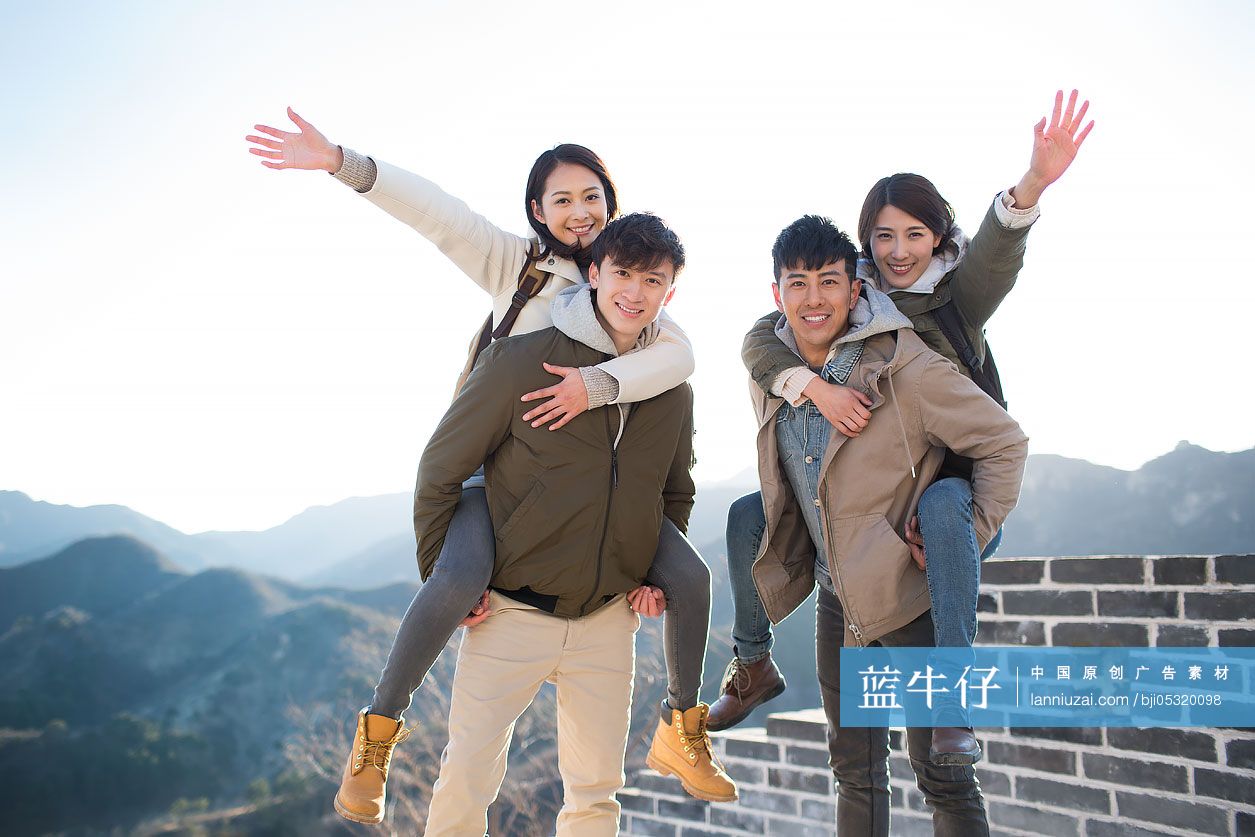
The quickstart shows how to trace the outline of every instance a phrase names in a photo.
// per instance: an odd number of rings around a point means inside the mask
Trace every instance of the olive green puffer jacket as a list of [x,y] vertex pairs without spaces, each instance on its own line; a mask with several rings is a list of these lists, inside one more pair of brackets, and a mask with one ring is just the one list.
[[527,589],[529,602],[547,601],[553,614],[570,618],[586,616],[613,598],[641,584],[652,562],[664,514],[684,533],[693,503],[692,460],[692,391],[687,383],[625,409],[614,404],[584,412],[555,433],[546,426],[534,428],[520,417],[536,405],[519,401],[522,394],[551,385],[555,379],[542,368],[542,362],[570,367],[593,366],[610,357],[552,327],[495,342],[482,353],[466,384],[430,438],[420,462],[413,512],[421,574],[428,578],[439,554],[464,481],[483,463],[488,499],[496,537],[496,557],[491,586],[506,593]]

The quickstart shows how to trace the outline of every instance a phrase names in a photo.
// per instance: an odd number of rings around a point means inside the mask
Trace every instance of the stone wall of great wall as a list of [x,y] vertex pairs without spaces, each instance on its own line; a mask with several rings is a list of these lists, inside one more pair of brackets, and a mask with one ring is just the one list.
[[[1104,837],[1178,834],[1255,835],[1255,718],[1251,728],[1187,729],[1092,728],[978,729],[985,757],[977,766],[993,834]],[[1100,646],[1250,646],[1255,644],[1255,556],[1107,556],[1082,558],[992,559],[983,566],[980,643],[1003,645]],[[740,788],[740,801],[727,804],[701,802],[685,795],[675,781],[645,770],[631,775],[620,797],[623,807],[622,834],[652,837],[711,837],[715,835],[791,835],[814,837],[835,834],[835,790],[828,764],[823,712],[815,709],[772,714],[765,728],[736,729],[714,735],[719,755]],[[892,730],[890,764],[894,835],[932,835],[931,819],[904,752],[902,730]]]

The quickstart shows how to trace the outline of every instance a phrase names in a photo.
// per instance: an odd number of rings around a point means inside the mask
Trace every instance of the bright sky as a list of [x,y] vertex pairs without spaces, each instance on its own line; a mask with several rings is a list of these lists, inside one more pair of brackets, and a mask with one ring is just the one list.
[[735,4],[363,3],[4,3],[0,47],[0,153],[8,170],[0,212],[0,486],[58,503],[122,503],[184,530],[268,528],[311,505],[411,488],[419,452],[445,408],[470,335],[486,314],[488,299],[422,238],[322,173],[268,171],[245,151],[253,123],[283,124],[289,103],[335,141],[428,176],[507,229],[526,231],[520,201],[528,166],[540,150],[566,140],[592,146],[611,166],[625,208],[657,211],[684,237],[690,260],[671,311],[697,344],[698,480],[727,478],[753,462],[753,430],[739,350],[742,333],[770,304],[770,244],[781,227],[805,212],[822,212],[851,230],[866,191],[879,176],[906,169],[931,177],[972,233],[994,192],[1016,182],[1028,164],[1033,122],[1049,112],[1056,87],[1079,87],[1098,123],[1069,174],[1046,193],[1019,284],[988,327],[1014,413],[1032,438],[1032,449],[1132,469],[1184,439],[1221,451],[1252,447],[1248,324],[1255,305],[1245,201],[1255,190],[1248,152],[1255,127],[1252,3],[770,3],[741,13]]

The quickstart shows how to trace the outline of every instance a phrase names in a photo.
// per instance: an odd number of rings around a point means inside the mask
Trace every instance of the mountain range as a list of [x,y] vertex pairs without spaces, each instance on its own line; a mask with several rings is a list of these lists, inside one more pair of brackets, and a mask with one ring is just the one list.
[[[81,509],[38,502],[18,492],[0,492],[0,690],[0,780],[8,790],[0,819],[2,833],[202,833],[208,824],[232,833],[350,833],[327,806],[353,711],[368,699],[401,615],[417,590],[407,494],[358,499],[311,509],[266,532],[184,534],[118,505]],[[1255,451],[1216,453],[1185,443],[1132,473],[1053,456],[1030,457],[1020,506],[1007,526],[1002,555],[1255,552]],[[700,487],[689,534],[712,568],[711,633],[703,697],[712,698],[730,652],[731,601],[722,536],[727,505],[754,486],[751,473]],[[401,821],[421,826],[422,804],[438,766],[453,653],[441,657],[407,716],[419,723],[396,775]],[[774,655],[791,683],[787,692],[748,720],[760,724],[764,713],[816,705],[813,604],[807,604],[776,628]],[[639,760],[663,685],[660,620],[649,620],[638,639],[633,758]],[[550,697],[520,720],[514,775],[553,759]],[[512,816],[558,794],[546,767],[514,803],[502,802]]]
[[[1172,451],[1131,472],[1053,455],[1030,455],[1019,506],[1008,521],[999,554],[1004,556],[1206,552],[1248,552],[1255,548],[1255,449],[1222,454],[1183,442]],[[51,554],[84,537],[115,534],[133,535],[188,570],[215,566],[236,567],[302,584],[366,588],[392,582],[417,581],[411,528],[411,495],[404,493],[349,499],[327,506],[312,507],[278,526],[259,532],[211,532],[188,535],[122,506],[69,507],[36,501],[17,491],[0,491],[0,567],[12,566]],[[737,496],[756,489],[753,473],[745,472],[729,480],[700,485],[689,534],[696,545],[718,544],[706,557],[713,562],[721,556],[726,509]]]

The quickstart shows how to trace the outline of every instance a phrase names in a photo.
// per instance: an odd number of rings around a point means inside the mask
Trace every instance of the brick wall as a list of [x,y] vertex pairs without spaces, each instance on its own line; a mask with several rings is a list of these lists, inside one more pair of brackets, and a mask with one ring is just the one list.
[[[977,768],[994,834],[1008,835],[1255,835],[1255,729],[1056,728],[1052,729],[977,730],[986,756]],[[994,559],[983,565],[980,642],[1023,645],[1244,646],[1255,644],[1255,556],[1104,556],[1086,558]],[[765,729],[737,729],[716,735],[716,747],[740,789],[741,800],[731,804],[704,803],[685,796],[675,781],[644,771],[632,775],[621,797],[624,834],[657,837],[706,837],[710,835],[833,835],[836,799],[827,762],[823,713],[817,709],[771,715]],[[901,730],[891,731],[890,773],[895,835],[931,835],[931,821],[904,752]]]

